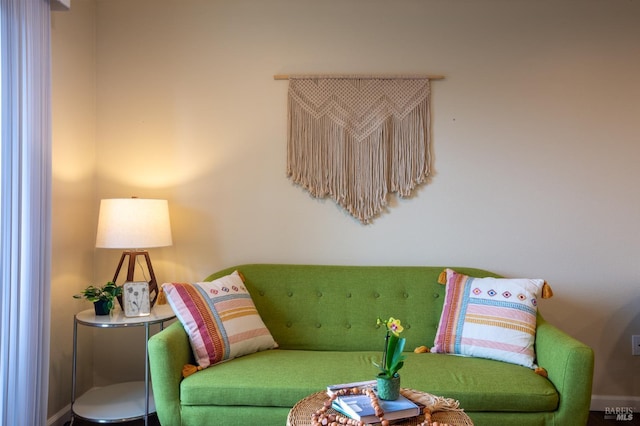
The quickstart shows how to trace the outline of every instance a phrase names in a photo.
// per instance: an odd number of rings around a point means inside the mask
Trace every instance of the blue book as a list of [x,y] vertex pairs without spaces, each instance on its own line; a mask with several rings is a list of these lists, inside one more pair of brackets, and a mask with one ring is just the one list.
[[[379,423],[380,419],[376,416],[372,407],[370,398],[366,395],[345,395],[335,399],[332,404],[332,408],[353,419],[368,423]],[[380,405],[384,413],[384,419],[391,421],[401,419],[417,416],[421,414],[420,407],[412,401],[401,395],[398,399],[393,401],[383,400],[379,400]]]

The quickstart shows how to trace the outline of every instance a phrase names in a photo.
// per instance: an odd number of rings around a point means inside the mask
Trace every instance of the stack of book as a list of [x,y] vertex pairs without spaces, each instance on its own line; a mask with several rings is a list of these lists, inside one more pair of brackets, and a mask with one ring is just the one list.
[[[332,408],[342,414],[350,418],[367,423],[379,423],[380,419],[376,416],[371,404],[370,398],[365,394],[359,394],[355,395],[348,395],[338,396],[332,403]],[[421,414],[421,408],[417,404],[403,396],[401,394],[398,399],[393,401],[383,400],[379,400],[380,406],[384,412],[384,419],[391,421],[399,420],[417,416]],[[356,387],[362,389],[367,388],[373,388],[375,392],[376,382],[376,381],[355,382],[337,385],[332,385],[327,387],[327,392],[331,397],[338,389],[350,389]]]

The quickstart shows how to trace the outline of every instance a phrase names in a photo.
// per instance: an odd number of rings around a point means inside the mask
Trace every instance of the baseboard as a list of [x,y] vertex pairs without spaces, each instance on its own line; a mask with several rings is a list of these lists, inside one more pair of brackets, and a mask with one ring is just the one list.
[[640,412],[640,397],[632,396],[596,395],[592,395],[590,410],[593,411],[606,412],[611,411],[613,414],[617,408],[621,411],[626,408],[628,413],[630,408],[634,414]]
[[66,422],[71,420],[71,407],[69,403],[67,406],[66,406],[47,420],[47,426],[63,426]]

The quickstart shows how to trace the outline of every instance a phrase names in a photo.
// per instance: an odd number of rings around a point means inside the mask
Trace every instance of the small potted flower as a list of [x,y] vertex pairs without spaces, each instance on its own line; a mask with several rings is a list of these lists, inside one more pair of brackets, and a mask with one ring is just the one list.
[[391,317],[387,321],[378,318],[377,325],[383,325],[385,329],[385,343],[382,360],[380,364],[373,362],[379,368],[380,372],[377,376],[377,389],[379,398],[385,400],[394,400],[398,398],[400,387],[400,376],[398,372],[403,366],[405,358],[403,354],[406,339],[399,336],[403,329],[400,320]]
[[98,287],[91,285],[86,288],[80,293],[73,296],[75,298],[79,299],[84,298],[91,302],[93,302],[96,315],[109,315],[114,305],[114,299],[117,297],[122,295],[122,287],[118,286],[113,282],[107,282],[104,286]]

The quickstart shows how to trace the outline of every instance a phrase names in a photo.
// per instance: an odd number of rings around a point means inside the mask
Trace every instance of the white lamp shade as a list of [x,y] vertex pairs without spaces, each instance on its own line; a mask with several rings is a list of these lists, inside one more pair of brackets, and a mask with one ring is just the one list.
[[167,200],[129,198],[125,199],[101,199],[96,241],[96,247],[101,248],[136,249],[170,246],[172,242],[168,205]]

